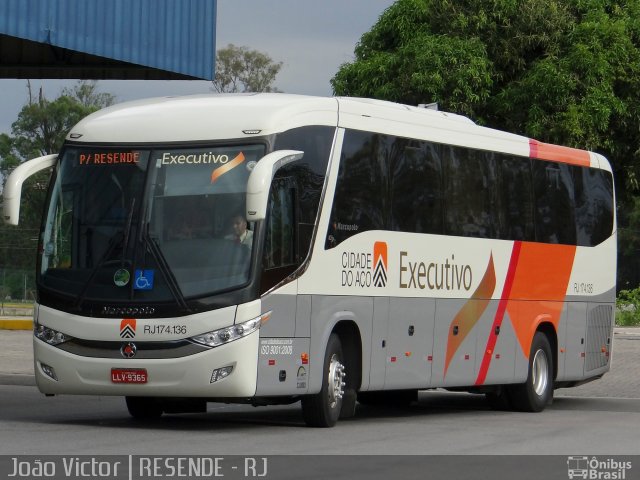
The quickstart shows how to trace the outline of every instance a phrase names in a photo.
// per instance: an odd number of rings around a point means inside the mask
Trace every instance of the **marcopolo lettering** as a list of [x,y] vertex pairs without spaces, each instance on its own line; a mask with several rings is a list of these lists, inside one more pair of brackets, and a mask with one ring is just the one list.
[[230,159],[228,155],[224,154],[216,154],[212,152],[207,152],[195,154],[177,154],[175,155],[169,152],[164,152],[162,155],[162,164],[167,165],[201,164],[224,164],[228,163]]
[[472,268],[468,265],[462,265],[456,264],[454,255],[440,263],[411,262],[406,251],[400,251],[400,265],[399,288],[411,288],[435,290],[470,290],[472,285]]
[[132,316],[148,315],[152,315],[156,312],[154,307],[141,306],[127,307],[103,306],[101,314],[105,315]]

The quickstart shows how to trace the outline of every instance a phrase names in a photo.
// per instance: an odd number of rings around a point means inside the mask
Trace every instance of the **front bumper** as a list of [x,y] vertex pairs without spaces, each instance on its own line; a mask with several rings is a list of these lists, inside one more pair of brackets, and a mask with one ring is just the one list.
[[[221,398],[245,398],[255,395],[257,378],[259,332],[254,332],[248,336],[203,352],[179,358],[163,359],[111,359],[86,357],[70,353],[49,345],[34,337],[34,367],[37,386],[43,394],[76,394],[99,395]],[[120,384],[111,382],[111,372],[112,368],[121,369],[147,369],[148,381],[144,384]],[[227,377],[212,383],[210,382],[213,370],[233,364],[233,372]],[[57,381],[43,372],[43,364],[54,369]]]

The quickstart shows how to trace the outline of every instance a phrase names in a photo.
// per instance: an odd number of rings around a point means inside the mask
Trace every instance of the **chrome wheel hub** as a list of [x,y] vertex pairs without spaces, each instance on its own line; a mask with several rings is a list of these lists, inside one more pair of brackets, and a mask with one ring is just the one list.
[[532,375],[533,389],[538,396],[542,396],[546,390],[549,380],[548,358],[543,350],[538,350],[535,354],[532,364]]
[[334,354],[331,358],[329,367],[328,378],[328,394],[329,404],[332,409],[335,408],[338,402],[343,396],[346,383],[345,383],[344,379],[346,375],[344,365],[340,363],[338,356]]

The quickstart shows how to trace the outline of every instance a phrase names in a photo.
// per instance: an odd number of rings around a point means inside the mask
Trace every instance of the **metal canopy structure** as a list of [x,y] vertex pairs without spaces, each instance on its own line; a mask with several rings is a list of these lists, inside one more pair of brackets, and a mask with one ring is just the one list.
[[152,79],[156,80],[191,79],[212,80],[214,75],[215,53],[216,0],[3,0],[0,4],[0,78],[85,79]]

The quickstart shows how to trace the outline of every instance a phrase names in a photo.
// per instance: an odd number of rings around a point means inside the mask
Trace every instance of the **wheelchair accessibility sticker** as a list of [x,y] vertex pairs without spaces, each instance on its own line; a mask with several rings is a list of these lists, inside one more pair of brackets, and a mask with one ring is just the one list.
[[153,288],[154,278],[154,270],[146,270],[136,269],[134,275],[134,289],[139,290],[150,290]]

